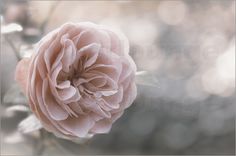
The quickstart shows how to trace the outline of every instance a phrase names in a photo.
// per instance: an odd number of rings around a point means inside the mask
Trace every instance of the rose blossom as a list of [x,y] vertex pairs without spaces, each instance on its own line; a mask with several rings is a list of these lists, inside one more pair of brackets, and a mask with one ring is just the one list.
[[35,52],[30,59],[23,59],[18,63],[15,76],[28,98],[30,107],[33,112],[41,122],[45,129],[53,133],[58,136],[69,138],[77,137],[82,138],[99,133],[108,133],[113,123],[123,114],[124,110],[132,104],[136,96],[136,86],[134,81],[136,69],[136,65],[128,54],[129,50],[128,40],[122,35],[102,26],[86,22],[76,24],[68,23],[53,31],[47,35],[37,44]]

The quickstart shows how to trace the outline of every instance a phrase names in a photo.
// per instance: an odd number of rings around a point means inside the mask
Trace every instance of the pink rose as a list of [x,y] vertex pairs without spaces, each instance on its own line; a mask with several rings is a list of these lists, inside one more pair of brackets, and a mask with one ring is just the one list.
[[136,86],[134,81],[136,69],[136,65],[128,54],[129,50],[128,40],[122,35],[114,32],[102,26],[86,22],[74,24],[70,23],[64,25],[45,36],[38,44],[35,51],[36,51],[30,59],[24,59],[18,63],[16,70],[16,79],[19,83],[29,99],[29,103],[32,111],[41,122],[45,129],[53,133],[58,136],[69,138],[73,138],[77,137],[82,138],[90,136],[99,133],[108,133],[113,123],[123,114],[124,110],[132,104],[136,96]]

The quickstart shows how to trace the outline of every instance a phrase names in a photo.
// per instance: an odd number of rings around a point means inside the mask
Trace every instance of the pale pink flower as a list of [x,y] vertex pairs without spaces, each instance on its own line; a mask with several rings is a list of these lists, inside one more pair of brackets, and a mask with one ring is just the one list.
[[99,133],[108,133],[112,125],[123,113],[125,109],[131,105],[135,98],[137,90],[134,79],[135,78],[136,66],[129,54],[129,49],[128,40],[122,35],[102,26],[86,22],[76,24],[68,23],[53,31],[47,35],[37,44],[35,52],[30,59],[24,59],[18,63],[16,70],[16,79],[22,87],[29,100],[29,105],[36,116],[41,122],[46,130],[52,132],[56,135],[62,137],[73,138],[77,137],[82,138]]

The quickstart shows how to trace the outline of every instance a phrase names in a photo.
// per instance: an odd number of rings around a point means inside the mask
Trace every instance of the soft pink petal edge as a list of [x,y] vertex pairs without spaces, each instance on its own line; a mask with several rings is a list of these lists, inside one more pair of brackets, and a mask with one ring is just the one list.
[[30,58],[23,58],[23,59],[19,61],[16,67],[15,74],[15,79],[16,81],[20,86],[23,92],[26,94],[27,83],[28,71],[30,62]]

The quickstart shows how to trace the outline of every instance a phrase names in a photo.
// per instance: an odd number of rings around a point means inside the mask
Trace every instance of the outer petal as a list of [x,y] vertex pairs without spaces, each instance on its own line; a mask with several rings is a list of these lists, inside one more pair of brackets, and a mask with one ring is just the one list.
[[26,93],[27,83],[27,79],[29,70],[29,66],[30,60],[29,58],[25,58],[21,60],[17,65],[15,73],[15,80],[19,83],[21,88],[22,88],[23,92]]
[[62,126],[67,130],[71,132],[73,134],[78,137],[83,137],[87,136],[87,135],[89,131],[93,126],[94,125],[94,121],[88,116],[79,116],[78,118],[74,118],[70,117],[67,119],[63,121],[61,121],[59,122],[61,126]]
[[110,130],[112,126],[112,122],[110,120],[104,119],[106,120],[101,120],[96,123],[91,130],[92,133],[108,133]]

